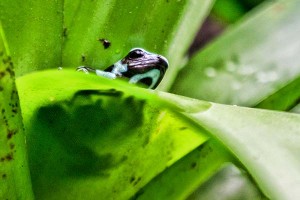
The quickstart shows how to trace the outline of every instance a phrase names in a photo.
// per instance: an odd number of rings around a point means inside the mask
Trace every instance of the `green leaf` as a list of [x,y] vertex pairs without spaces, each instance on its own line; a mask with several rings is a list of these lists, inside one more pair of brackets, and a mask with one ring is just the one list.
[[[213,0],[194,0],[172,1],[165,0],[125,1],[121,0],[99,1],[81,1],[65,0],[64,15],[65,22],[64,25],[66,34],[65,35],[63,49],[63,66],[75,68],[82,65],[86,65],[103,69],[124,57],[131,48],[140,47],[166,56],[169,60],[170,65],[165,78],[160,87],[167,88],[171,83],[178,71],[185,61],[186,53],[201,23],[204,19],[212,4]],[[100,39],[107,39],[111,44],[110,48],[105,49]]]
[[[130,86],[123,82],[115,81],[108,81],[104,78],[62,70],[35,73],[19,78],[17,82],[19,90],[24,121],[27,137],[31,175],[34,192],[37,199],[60,199],[64,198],[77,199],[96,199],[100,197],[104,199],[127,199],[133,196],[145,185],[165,169],[184,156],[208,140],[206,131],[196,126],[180,114],[171,110],[178,109],[171,104],[160,100],[152,91]],[[199,101],[196,105],[198,111],[208,109],[211,104]]]
[[202,145],[196,149],[167,169],[159,175],[137,193],[136,194],[133,199],[171,199],[186,199],[198,186],[203,184],[207,179],[213,175],[227,162],[231,160],[231,156],[225,155],[229,152],[214,141],[210,140]]
[[265,195],[272,199],[289,199],[300,198],[300,193],[296,185],[300,183],[299,160],[298,154],[299,150],[300,139],[299,135],[300,129],[299,125],[300,121],[300,115],[281,112],[270,111],[211,103],[211,107],[205,111],[197,112],[191,112],[191,107],[195,102],[195,100],[173,95],[169,93],[162,93],[161,97],[174,103],[182,109],[189,111],[184,114],[206,130],[216,139],[223,143],[237,158],[241,162],[258,184]]
[[[36,70],[63,67],[75,68],[81,65],[86,65],[102,69],[107,67],[123,57],[131,48],[141,47],[154,52],[162,54],[169,58],[170,66],[166,78],[161,87],[166,88],[172,81],[185,60],[186,53],[198,29],[212,5],[214,0],[194,0],[172,1],[161,0],[131,1],[112,0],[108,1],[83,1],[79,0],[73,1],[69,0],[47,1],[30,1],[26,3],[20,0],[14,1],[5,0],[0,2],[1,13],[0,18],[3,22],[5,31],[8,36],[8,43],[11,48],[13,60],[16,64],[16,72],[17,76]],[[100,39],[107,39],[111,44],[110,48],[105,49]]]
[[261,192],[250,176],[244,171],[230,163],[228,163],[212,177],[202,185],[188,197],[188,200],[192,200],[196,199],[200,200],[213,199],[232,199],[255,200],[264,200],[268,199]]
[[1,111],[0,120],[0,199],[33,199],[33,195],[31,187],[30,178],[25,147],[25,139],[23,129],[22,118],[19,103],[18,93],[16,89],[13,65],[9,53],[2,28],[1,23],[0,24],[0,100],[0,113]]
[[30,72],[43,69],[58,68],[61,64],[61,49],[63,29],[63,7],[62,0],[48,1],[39,1],[31,0],[27,1],[17,0],[2,0],[0,3],[0,19],[3,24],[3,28],[6,34],[8,44],[10,48],[12,60],[14,61],[16,74],[17,77]]
[[296,107],[300,100],[300,75],[299,77],[293,80],[282,88],[278,90],[273,94],[269,96],[258,104],[257,103],[256,107],[274,110],[283,110],[288,111]]
[[[127,84],[119,81],[107,81],[102,78],[64,71],[48,71],[28,75],[18,79],[18,84],[24,116],[24,122],[28,137],[29,155],[33,186],[37,198],[59,199],[65,196],[67,190],[70,198],[81,198],[83,194],[87,198],[101,197],[106,198],[126,199],[130,197],[151,198],[154,189],[160,197],[166,198],[173,187],[167,186],[167,179],[178,190],[172,197],[176,196],[180,199],[188,196],[190,192],[205,181],[227,161],[235,162],[222,145],[229,149],[237,158],[258,184],[259,188],[271,199],[289,199],[300,197],[299,191],[296,186],[300,182],[298,153],[300,141],[298,136],[300,115],[208,103],[161,92],[152,92],[148,90],[127,86]],[[192,151],[208,141],[212,151]],[[191,170],[191,166],[200,166],[199,170]],[[185,181],[185,186],[179,185],[182,177]],[[191,123],[188,118],[196,123]]]
[[[299,84],[297,85],[300,73],[298,52],[300,51],[300,42],[298,34],[300,30],[300,16],[299,12],[300,6],[300,1],[288,0],[269,3],[265,4],[247,16],[213,43],[198,54],[190,61],[176,80],[172,92],[196,98],[217,102],[247,106],[255,106],[261,102],[266,101],[274,95],[284,98],[286,103],[289,98],[289,105],[284,105],[279,101],[273,102],[272,108],[283,109],[292,105],[299,97]],[[284,87],[289,87],[289,93]],[[293,85],[292,90],[290,85]]]
[[246,10],[243,6],[241,2],[237,0],[217,0],[212,10],[212,13],[218,17],[223,23],[232,23],[236,21],[242,17],[245,14]]
[[296,113],[300,113],[300,104],[298,104],[290,111]]
[[300,121],[300,115],[287,113],[245,108],[234,106],[229,106],[217,104],[212,104],[211,108],[205,112],[191,114],[187,114],[193,119],[211,133],[222,142],[225,146],[231,150],[245,167],[249,172],[263,192],[271,199],[296,199],[300,198],[300,193],[298,189],[300,182],[300,174],[299,170],[300,166],[299,149],[300,139],[299,135],[300,129],[299,125]]
[[[81,64],[104,68],[122,58],[130,48],[139,46],[166,56],[170,62],[170,68],[161,89],[167,89],[180,67],[187,61],[185,53],[201,21],[210,7],[212,1],[197,0],[173,1],[91,1],[27,1],[22,8],[22,1],[0,1],[0,14],[17,69],[17,76],[38,69],[64,67],[62,71],[46,71],[20,77],[17,83],[20,97],[29,153],[28,157],[32,183],[29,178],[22,134],[13,137],[19,145],[14,162],[5,163],[12,147],[7,141],[6,122],[2,120],[0,132],[1,154],[5,155],[0,170],[7,170],[12,176],[4,176],[5,187],[0,196],[18,199],[20,194],[32,199],[31,185],[36,199],[105,199],[152,198],[153,190],[163,198],[185,198],[200,184],[204,182],[228,160],[245,168],[258,184],[257,187],[272,199],[296,199],[300,197],[297,186],[299,182],[299,115],[221,105],[190,99],[166,93],[131,87],[124,82],[107,80],[103,78],[65,71],[65,67],[73,69]],[[256,105],[263,100],[269,105],[268,100],[275,99],[274,107],[289,108],[297,103],[298,94],[290,91],[296,90],[299,71],[296,51],[299,47],[297,29],[299,22],[299,2],[290,0],[271,4],[247,19],[197,56],[190,63],[193,70],[191,78],[187,83],[180,79],[176,79],[176,87],[192,95],[201,95],[208,99],[216,97],[216,101],[246,105]],[[249,66],[255,70],[238,91],[236,81],[244,81],[244,77],[235,74],[249,73]],[[9,105],[10,95],[2,92],[0,106],[7,108],[16,104]],[[105,50],[99,39],[108,39],[112,45]],[[17,121],[8,125],[13,127],[22,128],[20,116]],[[13,79],[9,78],[10,83],[2,87],[13,87]],[[287,98],[281,99],[279,94],[286,94]],[[274,63],[276,75],[271,71]],[[201,63],[206,69],[197,68]],[[241,35],[251,39],[244,40]],[[217,88],[213,93],[210,88]],[[218,78],[213,79],[217,72]],[[232,159],[233,154],[238,160]],[[284,40],[282,35],[288,35]]]

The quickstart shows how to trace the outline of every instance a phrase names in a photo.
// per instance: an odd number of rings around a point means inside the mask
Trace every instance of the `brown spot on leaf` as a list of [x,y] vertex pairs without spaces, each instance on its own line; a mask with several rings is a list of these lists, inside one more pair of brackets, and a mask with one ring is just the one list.
[[135,181],[135,177],[133,175],[130,179],[130,183],[133,183],[131,182]]
[[14,76],[15,75],[13,69],[12,71],[11,67],[7,67],[6,70],[10,75],[10,76]]
[[140,182],[141,178],[142,177],[138,177],[136,181],[132,183],[134,184],[132,185],[135,185]]
[[197,165],[196,161],[195,163],[194,161],[191,165],[191,168],[194,169]]
[[15,135],[17,132],[17,130],[8,130],[7,137],[7,139],[11,139],[13,135]]
[[9,161],[11,161],[13,158],[13,152],[11,152],[9,153],[3,157],[1,157],[0,162]]
[[9,161],[13,159],[13,153],[8,153],[5,157],[6,160]]
[[15,108],[13,108],[12,111],[14,114],[17,114],[17,109]]
[[11,139],[13,135],[13,133],[9,131],[7,135],[7,139]]
[[1,71],[0,74],[0,78],[3,78],[5,76],[5,72]]
[[85,55],[82,54],[81,57],[81,61],[84,62],[85,62],[86,58]]
[[67,37],[67,34],[68,30],[65,26],[63,29],[63,37]]

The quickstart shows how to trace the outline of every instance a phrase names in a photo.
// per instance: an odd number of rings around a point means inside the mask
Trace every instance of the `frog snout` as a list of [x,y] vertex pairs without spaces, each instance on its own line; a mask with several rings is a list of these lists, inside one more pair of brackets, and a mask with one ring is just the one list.
[[159,61],[159,65],[160,65],[165,68],[165,71],[167,69],[169,64],[167,59],[163,56],[159,55],[157,55],[158,61]]

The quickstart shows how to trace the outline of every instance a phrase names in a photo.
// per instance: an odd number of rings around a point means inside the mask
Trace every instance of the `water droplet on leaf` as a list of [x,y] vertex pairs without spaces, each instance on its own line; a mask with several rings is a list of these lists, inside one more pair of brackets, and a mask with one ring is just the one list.
[[211,78],[216,76],[217,72],[215,71],[217,70],[211,67],[207,67],[209,68],[206,68],[204,72],[206,76]]

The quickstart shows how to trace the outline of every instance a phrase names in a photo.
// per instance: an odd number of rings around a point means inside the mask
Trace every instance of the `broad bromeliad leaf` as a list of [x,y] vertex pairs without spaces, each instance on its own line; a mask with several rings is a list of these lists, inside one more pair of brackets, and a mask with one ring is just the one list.
[[[169,94],[130,87],[123,83],[63,70],[39,72],[19,78],[17,83],[20,96],[29,153],[29,164],[35,199],[121,199],[136,198],[147,199],[160,198],[164,199],[185,198],[227,162],[239,163],[253,176],[259,187],[271,199],[300,199],[298,188],[299,180],[299,116],[297,115],[228,106],[193,100]],[[107,1],[29,1],[25,3],[19,0],[15,1],[0,1],[0,14],[16,66],[17,76],[39,69],[56,68],[60,66],[74,68],[80,65],[88,65],[101,68],[106,67],[122,57],[130,48],[139,46],[164,55],[169,58],[171,66],[166,79],[161,88],[167,88],[180,66],[185,62],[184,54],[200,22],[213,1],[135,1],[125,2],[115,0]],[[280,34],[269,37],[269,30],[291,30],[289,24],[297,25],[296,10],[299,4],[295,1],[279,2],[267,9],[266,14],[258,14],[232,33],[227,33],[224,40],[205,50],[199,57],[212,65],[223,55],[231,61],[222,67],[230,71],[241,61],[249,65],[257,63],[268,63],[270,59],[258,49],[273,50],[273,43]],[[7,196],[14,192],[31,196],[26,161],[14,157],[16,161],[25,163],[24,168],[20,167],[13,175],[25,185],[10,190],[5,188],[3,194]],[[252,45],[252,42],[232,43],[233,52],[225,49],[228,45],[227,41],[234,42],[238,34],[254,35],[252,41],[265,43],[261,46]],[[292,66],[283,79],[283,85],[297,76],[295,60],[288,63]],[[250,33],[248,28],[255,30],[254,21],[266,25],[268,20],[276,22],[259,30],[256,34]],[[200,79],[193,79],[183,89],[194,90]],[[108,40],[112,45],[105,50],[102,38]],[[215,74],[214,69],[210,68],[205,72],[210,76]],[[24,138],[20,137],[19,148],[24,148]],[[290,43],[290,50],[297,49],[297,43]],[[2,165],[4,170],[15,170],[14,166],[9,167]],[[2,140],[4,146],[8,144],[5,133]],[[245,51],[240,45],[251,47],[251,51]],[[14,124],[19,128],[23,126],[19,121]],[[20,155],[25,155],[25,149],[20,149]],[[288,32],[291,38],[295,37],[294,33]],[[286,54],[280,58],[286,62]],[[9,148],[3,148],[5,153],[9,152]],[[265,91],[261,87],[257,87],[260,92]],[[226,81],[221,81],[221,85],[225,86]],[[200,5],[201,11],[195,10]],[[243,99],[242,92],[238,99]],[[281,15],[274,14],[279,10]],[[270,95],[270,87],[266,87]]]
[[[3,22],[5,31],[8,36],[8,42],[12,50],[12,57],[16,67],[16,72],[17,76],[41,69],[56,68],[60,66],[76,68],[78,59],[81,64],[85,64],[96,67],[99,64],[115,62],[115,58],[120,59],[128,49],[137,45],[159,53],[169,54],[175,61],[169,60],[175,66],[169,70],[171,75],[177,71],[175,64],[183,59],[185,52],[192,40],[194,34],[197,30],[207,11],[210,7],[212,1],[191,1],[146,1],[142,2],[138,1],[133,1],[125,3],[121,1],[93,1],[89,2],[79,1],[29,1],[24,3],[23,1],[0,1],[0,17]],[[111,43],[111,47],[104,51],[101,43],[101,39],[107,39]],[[190,22],[189,18],[193,18],[193,23]],[[196,9],[199,5],[200,11]],[[33,146],[29,145],[29,149]]]
[[18,94],[15,83],[14,71],[9,52],[2,28],[1,23],[0,24],[0,113],[1,111],[0,118],[0,199],[33,199],[28,164],[27,160],[25,140]]
[[204,127],[227,146],[237,157],[246,168],[258,184],[262,191],[271,199],[294,199],[300,198],[300,193],[297,186],[300,184],[299,159],[300,129],[299,125],[300,121],[300,116],[296,114],[292,114],[254,109],[236,107],[214,104],[206,113],[194,114],[190,117]]
[[[61,71],[47,71],[25,76],[18,79],[18,87],[23,108],[24,125],[26,129],[33,189],[37,199],[96,199],[127,199],[133,196],[146,184],[157,175],[193,150],[208,140],[207,132],[185,118],[173,110],[177,108],[168,103],[161,100],[152,92],[138,88],[133,88],[122,82],[114,81],[107,81],[106,79],[63,70]],[[200,183],[204,181],[216,171],[227,157],[220,157],[219,161],[212,165],[208,162],[204,171],[196,171],[203,179],[193,180],[191,184]],[[198,152],[209,158],[225,154],[215,149],[214,152],[207,150]],[[200,102],[192,107],[198,111],[209,109],[210,103]],[[185,190],[178,190],[179,194],[186,196],[190,194],[192,187]],[[194,166],[198,163],[198,156],[185,164]]]
[[171,91],[175,93],[196,98],[228,104],[234,104],[248,106],[256,106],[266,108],[284,110],[288,110],[299,103],[300,89],[299,79],[300,71],[300,62],[298,54],[300,50],[300,42],[299,38],[300,26],[300,2],[293,0],[284,0],[266,4],[255,10],[252,14],[248,14],[245,18],[193,58],[179,75]]
[[[62,198],[94,198],[98,197],[124,199],[131,197],[145,199],[161,198],[166,199],[185,198],[199,185],[212,175],[228,161],[235,162],[231,155],[235,155],[258,184],[259,188],[271,199],[291,199],[300,197],[297,186],[300,182],[298,148],[300,143],[299,132],[300,115],[222,105],[204,102],[161,92],[152,92],[148,90],[127,86],[127,84],[119,81],[108,81],[101,78],[62,70],[41,72],[19,78],[17,82],[20,94],[25,126],[28,135],[29,155],[33,187],[37,198],[57,199]],[[224,144],[230,151],[223,149]]]
[[197,148],[171,166],[166,169],[138,192],[133,199],[164,199],[168,200],[179,199],[187,199],[188,195],[194,192],[198,186],[203,184],[208,178],[214,174],[224,166],[225,167],[227,162],[230,160],[230,156],[228,155],[228,151],[221,146],[214,140],[210,140]]

